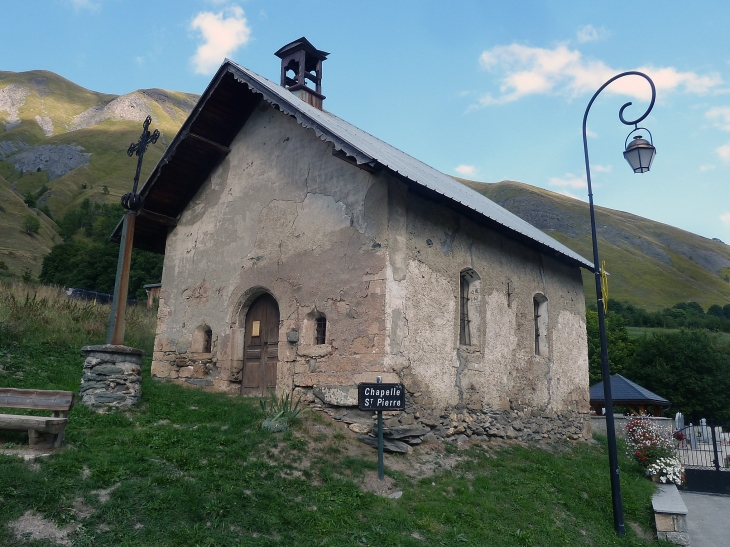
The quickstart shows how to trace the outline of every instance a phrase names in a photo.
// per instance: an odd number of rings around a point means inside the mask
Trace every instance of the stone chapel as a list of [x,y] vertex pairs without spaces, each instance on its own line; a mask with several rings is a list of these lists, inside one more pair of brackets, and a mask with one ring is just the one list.
[[226,59],[141,190],[144,206],[137,216],[134,246],[165,254],[152,368],[152,376],[207,389],[254,396],[290,392],[321,404],[343,407],[356,406],[358,382],[402,382],[408,392],[403,424],[419,420],[431,427],[451,411],[492,417],[493,426],[538,437],[587,435],[589,397],[584,295],[580,268],[593,269],[589,261],[475,191],[323,109],[322,66],[328,55],[302,37],[278,50],[282,73],[278,84]]

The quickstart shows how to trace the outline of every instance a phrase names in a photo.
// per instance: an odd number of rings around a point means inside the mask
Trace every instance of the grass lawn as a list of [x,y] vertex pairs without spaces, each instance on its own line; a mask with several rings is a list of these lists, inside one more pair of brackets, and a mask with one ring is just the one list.
[[[307,411],[293,430],[272,434],[258,427],[263,417],[258,401],[186,388],[151,380],[146,359],[141,404],[132,411],[98,414],[78,404],[72,411],[63,448],[48,456],[25,460],[16,455],[28,452],[26,433],[0,431],[0,534],[0,545],[15,546],[21,545],[130,546],[245,546],[249,545],[402,546],[557,546],[654,545],[649,532],[653,518],[649,501],[654,487],[629,460],[621,456],[623,499],[627,524],[627,537],[617,538],[613,531],[607,456],[602,443],[523,445],[496,440],[470,443],[460,448],[450,444],[425,443],[406,456],[386,455],[386,483],[377,482],[376,451],[361,444],[346,426],[317,411]],[[16,329],[8,334],[0,322],[0,386],[77,389],[83,360],[78,343],[65,341],[36,320],[40,334],[32,336],[17,325],[18,317],[5,314],[0,300],[0,321]],[[378,490],[404,492],[398,500],[376,495]],[[89,343],[98,342],[99,332],[91,330]],[[41,532],[56,540],[40,539]],[[89,317],[81,313],[80,325]]]

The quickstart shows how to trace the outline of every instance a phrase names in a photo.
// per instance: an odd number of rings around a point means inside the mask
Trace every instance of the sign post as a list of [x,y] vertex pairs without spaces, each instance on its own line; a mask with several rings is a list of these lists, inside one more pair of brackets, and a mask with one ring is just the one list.
[[379,480],[384,480],[384,457],[383,453],[384,447],[382,414],[383,410],[405,410],[405,390],[403,384],[396,384],[392,383],[386,384],[382,383],[382,378],[378,375],[376,383],[362,383],[358,384],[358,405],[360,410],[370,410],[377,411],[378,459],[378,474]]
[[[380,481],[384,480],[384,464],[383,429],[382,410],[378,410],[377,426],[378,430],[378,475]],[[377,383],[380,384],[382,383],[382,379],[379,375],[377,378]]]

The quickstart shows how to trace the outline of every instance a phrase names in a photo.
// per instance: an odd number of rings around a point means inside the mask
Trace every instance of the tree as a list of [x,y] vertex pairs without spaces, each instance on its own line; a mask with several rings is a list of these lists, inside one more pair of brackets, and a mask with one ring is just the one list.
[[28,214],[24,219],[22,226],[24,231],[29,235],[38,234],[40,229],[40,222],[37,217],[33,214]]
[[30,208],[35,208],[37,205],[37,198],[35,194],[29,191],[25,194],[24,199],[25,204]]
[[700,418],[712,419],[718,423],[730,426],[730,356],[720,344],[717,337],[705,330],[693,330],[683,329],[675,333],[656,333],[638,340],[633,357],[626,372],[627,377],[646,388],[667,399],[672,403],[672,411],[681,411],[689,421],[697,422]]
[[[41,282],[91,290],[107,293],[113,292],[115,280],[119,246],[107,240],[119,221],[123,211],[119,205],[98,204],[85,199],[79,208],[66,214],[59,222],[60,234],[66,242],[55,245],[45,257],[39,278]],[[129,295],[133,295],[142,289],[143,284],[160,282],[163,259],[162,255],[134,249],[130,273]]]
[[[622,316],[614,313],[608,313],[606,317],[606,326],[609,363],[611,374],[624,374],[633,353],[634,343],[629,337],[626,327],[626,322]],[[589,380],[590,386],[602,381],[600,342],[598,324],[598,311],[588,310],[586,314],[586,320],[588,344],[589,366]]]
[[723,308],[716,304],[714,304],[709,307],[707,311],[707,315],[713,316],[715,317],[724,318]]

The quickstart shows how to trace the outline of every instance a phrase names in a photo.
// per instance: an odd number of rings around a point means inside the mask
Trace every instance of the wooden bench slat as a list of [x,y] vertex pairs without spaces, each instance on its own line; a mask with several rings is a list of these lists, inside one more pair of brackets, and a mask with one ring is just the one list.
[[68,418],[41,417],[37,416],[17,415],[0,414],[0,429],[23,430],[32,430],[56,434],[62,433],[68,422]]
[[59,411],[69,411],[74,405],[75,394],[69,391],[55,390],[30,390],[10,388],[0,388],[0,407],[10,408],[27,409]]

